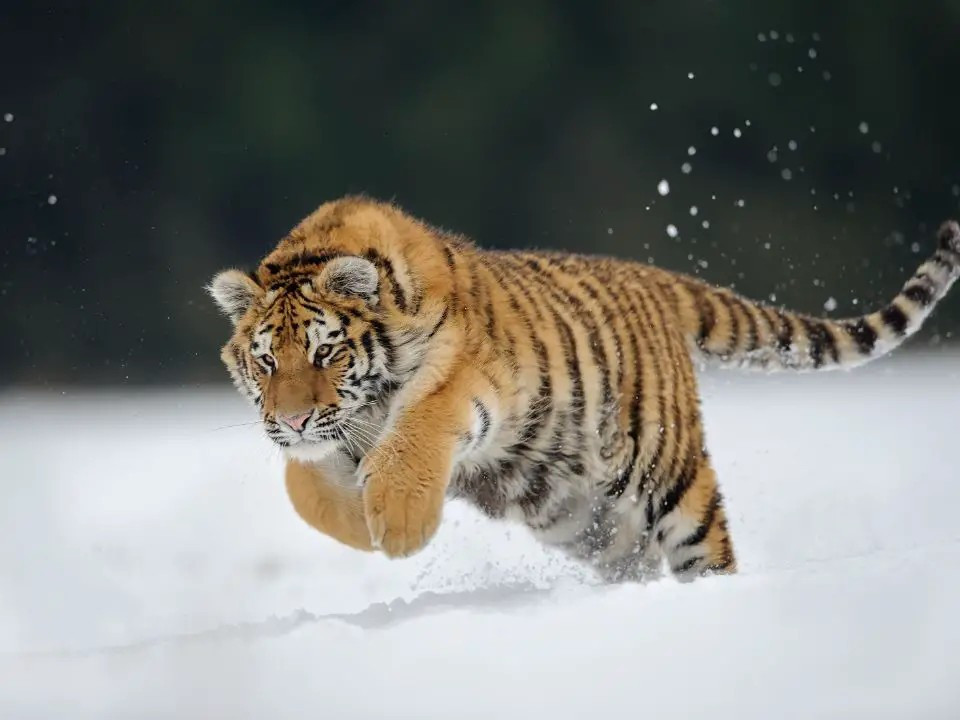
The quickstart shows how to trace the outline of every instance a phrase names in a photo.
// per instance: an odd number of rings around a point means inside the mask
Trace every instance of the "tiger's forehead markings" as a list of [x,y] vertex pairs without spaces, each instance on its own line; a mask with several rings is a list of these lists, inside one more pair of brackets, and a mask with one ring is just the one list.
[[336,313],[323,311],[323,315],[318,315],[310,325],[305,328],[307,337],[308,344],[311,348],[316,345],[332,341],[341,339],[346,336],[345,326],[340,321]]
[[323,307],[304,294],[313,290],[312,281],[304,282],[268,292],[264,298],[265,316],[251,334],[251,349],[257,354],[270,351],[278,342],[301,346],[310,354],[318,345],[342,341],[346,336],[351,317],[334,309]]

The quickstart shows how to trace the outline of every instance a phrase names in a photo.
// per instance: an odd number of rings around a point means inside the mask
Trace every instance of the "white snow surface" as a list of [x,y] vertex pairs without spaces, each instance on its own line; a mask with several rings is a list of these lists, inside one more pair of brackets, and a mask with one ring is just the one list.
[[423,553],[401,562],[349,550],[307,528],[290,508],[283,489],[280,457],[253,423],[255,416],[229,387],[143,392],[0,393],[0,718],[475,718],[690,717],[709,710],[712,718],[959,718],[960,714],[960,473],[957,463],[960,422],[960,354],[938,353],[902,354],[850,373],[763,376],[721,372],[703,377],[704,410],[710,447],[724,490],[741,573],[681,584],[668,577],[643,585],[602,586],[576,565],[541,547],[522,528],[487,520],[462,503],[450,502],[439,534]]

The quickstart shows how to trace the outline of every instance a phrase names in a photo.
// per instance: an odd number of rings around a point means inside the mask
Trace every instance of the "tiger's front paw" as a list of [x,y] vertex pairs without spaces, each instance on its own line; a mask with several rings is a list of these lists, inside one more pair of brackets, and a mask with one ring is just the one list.
[[435,533],[440,523],[445,492],[443,484],[425,473],[411,478],[409,466],[394,462],[365,461],[358,470],[359,479],[363,487],[364,512],[373,547],[378,547],[389,557],[402,557],[410,555],[423,548]]

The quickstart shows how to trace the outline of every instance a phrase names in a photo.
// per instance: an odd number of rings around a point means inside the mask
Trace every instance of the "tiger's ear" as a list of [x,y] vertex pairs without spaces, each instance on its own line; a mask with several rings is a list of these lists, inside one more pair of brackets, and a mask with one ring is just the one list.
[[223,271],[216,275],[206,288],[224,314],[228,316],[234,325],[240,320],[256,299],[263,295],[263,290],[251,276],[239,270],[232,269]]
[[376,304],[379,278],[375,265],[367,259],[357,256],[338,257],[327,263],[319,275],[318,282],[319,287],[327,291],[341,295],[361,298],[373,304]]

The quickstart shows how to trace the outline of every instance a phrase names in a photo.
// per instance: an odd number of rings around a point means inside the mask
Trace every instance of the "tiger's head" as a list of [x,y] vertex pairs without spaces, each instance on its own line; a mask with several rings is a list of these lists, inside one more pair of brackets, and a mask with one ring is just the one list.
[[289,276],[280,283],[264,283],[262,276],[226,269],[214,277],[207,289],[221,309],[231,320],[235,330],[220,354],[239,391],[258,407],[267,436],[291,454],[308,460],[324,456],[341,443],[352,420],[360,424],[359,416],[379,398],[390,381],[391,346],[381,316],[377,313],[379,276],[375,264],[360,256],[335,256],[315,273]]

